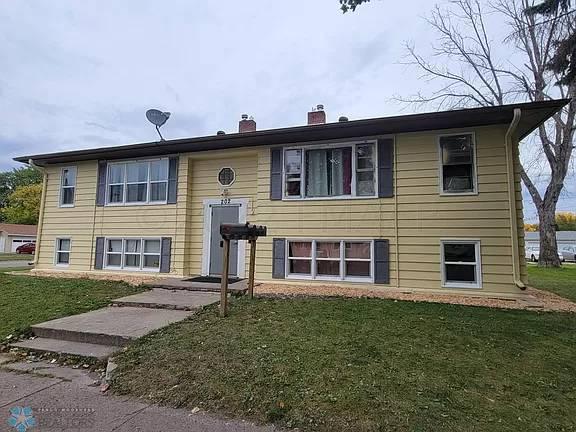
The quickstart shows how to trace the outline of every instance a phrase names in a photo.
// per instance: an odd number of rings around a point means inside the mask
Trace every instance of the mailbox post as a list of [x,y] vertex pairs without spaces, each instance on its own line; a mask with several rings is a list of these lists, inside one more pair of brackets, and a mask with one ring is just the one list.
[[253,299],[256,248],[256,242],[259,237],[267,235],[267,228],[263,226],[252,225],[248,223],[242,224],[221,224],[220,229],[220,233],[223,240],[223,269],[221,283],[221,291],[220,316],[223,317],[227,316],[229,264],[230,246],[230,240],[248,240],[250,244],[250,260],[249,267],[248,290],[249,297]]

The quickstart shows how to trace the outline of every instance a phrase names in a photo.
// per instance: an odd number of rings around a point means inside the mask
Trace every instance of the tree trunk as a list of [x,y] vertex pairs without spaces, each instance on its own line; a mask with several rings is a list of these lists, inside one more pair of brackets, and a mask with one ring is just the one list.
[[546,200],[538,207],[540,242],[540,249],[538,263],[539,267],[560,267],[561,263],[557,252],[556,231],[555,218],[556,202],[547,202]]

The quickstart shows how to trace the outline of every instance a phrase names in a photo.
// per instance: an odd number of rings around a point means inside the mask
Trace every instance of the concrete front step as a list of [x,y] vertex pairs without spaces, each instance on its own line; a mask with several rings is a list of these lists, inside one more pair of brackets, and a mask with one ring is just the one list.
[[[167,278],[146,284],[147,287],[171,290],[182,290],[194,292],[205,292],[220,293],[221,285],[217,283],[193,282],[192,281],[174,278]],[[247,289],[247,280],[242,280],[228,285],[228,289],[231,295],[242,295],[246,293]]]
[[121,348],[117,346],[83,343],[63,340],[43,338],[36,338],[18,342],[11,345],[11,346],[39,352],[47,352],[85,357],[95,358],[99,360],[105,360]]
[[214,303],[218,302],[220,298],[219,294],[210,292],[193,292],[185,290],[172,290],[155,288],[151,290],[111,301],[115,306],[128,306],[161,309],[167,309],[188,311],[192,311]]
[[170,324],[180,321],[190,316],[193,312],[174,310],[158,309],[131,307],[109,307],[77,315],[58,319],[32,326],[33,335],[43,338],[54,339],[76,342],[114,346],[125,346],[131,341]]

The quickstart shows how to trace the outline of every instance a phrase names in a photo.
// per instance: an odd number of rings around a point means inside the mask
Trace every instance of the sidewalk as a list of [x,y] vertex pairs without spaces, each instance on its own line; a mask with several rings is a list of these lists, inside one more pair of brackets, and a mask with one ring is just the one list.
[[28,268],[32,269],[34,267],[30,265],[29,266],[29,261],[23,260],[14,260],[12,261],[0,261],[0,269],[5,268]]
[[189,410],[160,407],[102,393],[86,371],[45,364],[46,370],[41,372],[52,376],[39,376],[29,372],[25,373],[7,370],[6,367],[26,371],[34,367],[34,363],[15,363],[0,369],[0,431],[13,432],[18,430],[8,424],[11,408],[20,407],[30,407],[37,424],[24,430],[33,432],[70,431],[127,432],[131,431],[152,432],[164,431],[213,432],[275,432],[279,430],[271,426],[258,426],[244,421],[228,421],[200,411],[195,413]]

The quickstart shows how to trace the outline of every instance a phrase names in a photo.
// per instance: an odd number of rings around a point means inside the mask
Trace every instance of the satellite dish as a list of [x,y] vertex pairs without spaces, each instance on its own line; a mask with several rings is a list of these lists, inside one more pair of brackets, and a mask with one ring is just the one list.
[[161,134],[159,128],[166,123],[171,114],[170,112],[163,112],[159,110],[155,109],[149,109],[146,113],[146,118],[153,124],[154,124],[162,142],[164,139]]

